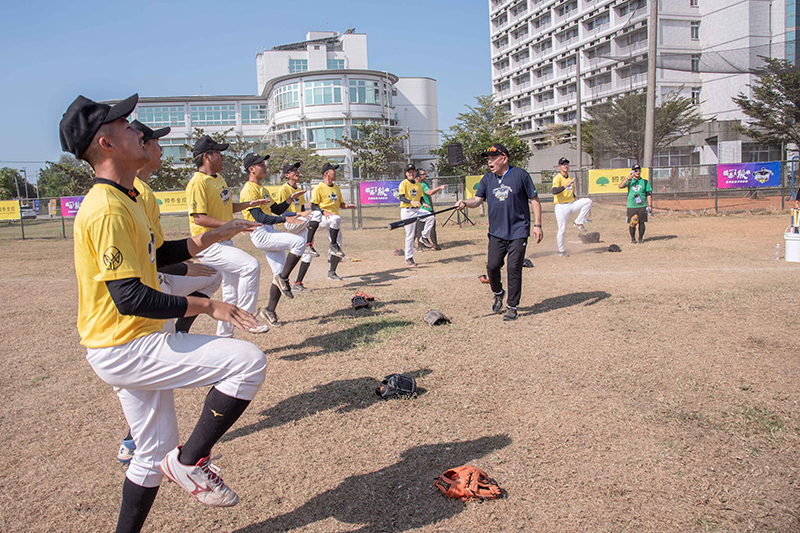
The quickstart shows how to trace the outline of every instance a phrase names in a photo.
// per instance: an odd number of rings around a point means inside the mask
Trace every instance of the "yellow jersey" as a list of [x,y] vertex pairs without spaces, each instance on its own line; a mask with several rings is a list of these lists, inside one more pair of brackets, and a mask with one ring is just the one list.
[[402,196],[412,201],[416,201],[421,203],[422,199],[423,191],[422,185],[418,182],[412,182],[407,179],[404,179],[399,186],[398,191],[401,198],[400,208],[410,208],[415,207],[411,204],[403,201]]
[[190,230],[192,236],[199,235],[211,229],[194,223],[193,214],[204,214],[227,223],[233,219],[233,205],[232,196],[224,180],[220,175],[210,176],[198,171],[193,176],[187,185],[186,191]]
[[[560,193],[553,195],[554,204],[565,203],[570,203],[575,201],[575,197],[573,192],[574,182],[565,188],[566,189]],[[564,185],[570,178],[569,176],[565,177],[560,172],[553,178],[552,187],[554,188],[566,186]]]
[[241,203],[249,202],[254,200],[267,199],[270,203],[254,208],[248,208],[242,211],[243,216],[248,220],[252,222],[257,222],[250,213],[250,209],[261,209],[265,214],[272,215],[270,207],[272,202],[270,194],[266,187],[263,186],[254,182],[249,181],[244,184],[241,190],[239,199]]
[[[277,202],[279,203],[287,201],[290,196],[301,189],[293,187],[288,183],[286,183],[279,189],[278,193]],[[297,212],[301,212],[306,202],[304,193],[290,203],[286,211]]]
[[327,186],[324,182],[320,182],[312,191],[311,203],[317,204],[323,210],[334,214],[338,214],[340,204],[344,202],[342,200],[343,196],[339,187],[335,182],[332,186]]
[[107,281],[131,278],[139,278],[143,284],[160,291],[155,261],[156,249],[156,237],[142,203],[132,196],[122,187],[106,180],[99,180],[84,198],[74,223],[74,258],[79,290],[79,307],[77,325],[82,344],[89,348],[100,348],[121,345],[148,334],[161,331],[166,321],[120,314],[106,286]]
[[156,241],[156,248],[161,247],[165,240],[163,230],[160,224],[160,209],[158,206],[158,201],[149,185],[138,177],[135,177],[134,186],[139,194],[137,201],[141,201],[149,220],[151,227],[155,233]]

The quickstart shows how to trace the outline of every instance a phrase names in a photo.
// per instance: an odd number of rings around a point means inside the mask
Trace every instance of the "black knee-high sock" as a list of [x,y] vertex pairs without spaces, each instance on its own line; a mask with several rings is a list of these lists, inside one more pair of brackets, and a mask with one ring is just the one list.
[[301,256],[290,253],[287,253],[285,264],[283,270],[279,276],[284,279],[288,279],[292,271],[300,260]]
[[[176,318],[175,325],[176,332],[188,333],[190,328],[197,317],[197,315],[193,316]],[[210,298],[208,296],[199,292],[194,292],[189,295],[190,296],[208,299]]]
[[329,233],[331,244],[338,244],[338,237],[340,229],[335,229],[329,228]]
[[338,265],[341,261],[341,258],[337,256],[331,255],[330,260],[330,272],[335,273]]
[[266,309],[274,312],[279,301],[281,297],[282,293],[279,287],[273,283],[270,286],[270,291],[268,304]]
[[320,222],[311,220],[308,225],[307,236],[307,240],[306,238],[308,244],[313,244],[314,237]]
[[212,448],[222,436],[238,419],[250,403],[250,401],[238,399],[219,392],[216,388],[212,388],[207,396],[199,419],[191,435],[182,448],[178,460],[185,465],[195,465],[203,458],[209,456]]
[[131,440],[132,438],[132,436],[130,428],[129,427],[126,437],[125,436],[123,440]]
[[631,240],[635,240],[636,236],[636,226],[630,226],[629,229]]
[[639,237],[639,240],[643,240],[643,236],[645,232],[645,223],[641,222],[639,224],[639,229],[638,233]]
[[303,280],[307,272],[310,265],[310,262],[301,262],[299,267],[297,276],[296,283],[302,283]]
[[136,533],[140,532],[156,497],[159,487],[148,488],[135,484],[126,477],[123,484],[122,501],[116,529],[116,533]]

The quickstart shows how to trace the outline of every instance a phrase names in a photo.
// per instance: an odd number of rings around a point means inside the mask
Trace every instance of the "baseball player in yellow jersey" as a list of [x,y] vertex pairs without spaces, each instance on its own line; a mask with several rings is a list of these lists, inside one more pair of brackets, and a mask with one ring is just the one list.
[[[307,212],[296,213],[287,210],[292,201],[304,193],[299,190],[283,202],[245,209],[242,214],[247,219],[262,225],[251,233],[251,240],[256,247],[264,252],[273,275],[273,284],[271,284],[268,305],[258,316],[274,326],[281,326],[275,310],[282,293],[293,299],[289,278],[290,274],[300,260],[305,248],[305,240],[297,235],[277,231],[273,226],[294,218],[299,215],[307,215]],[[259,199],[265,199],[271,202],[270,192],[260,184],[267,175],[265,160],[270,156],[261,156],[251,153],[244,157],[244,168],[248,171],[249,179],[240,192],[240,200],[244,202]]]
[[568,175],[570,161],[562,157],[558,163],[560,172],[553,177],[552,190],[554,201],[554,211],[558,225],[557,240],[558,252],[560,256],[568,256],[565,247],[564,240],[568,218],[572,213],[579,212],[573,224],[577,228],[582,231],[586,231],[584,223],[589,222],[588,217],[591,211],[592,202],[590,198],[575,199],[574,190],[575,178]]
[[[292,287],[292,292],[308,292],[308,289],[304,286],[303,281],[311,262],[312,258],[320,256],[313,247],[314,234],[319,226],[322,216],[321,211],[311,211],[307,217],[297,217],[292,221],[288,221],[283,225],[286,231],[296,234],[302,237],[306,243],[306,247],[302,256],[295,283]],[[300,177],[299,167],[302,165],[299,161],[295,163],[287,163],[283,168],[283,174],[287,182],[279,189],[277,198],[279,203],[287,201],[296,193],[303,190],[298,187],[298,181]],[[289,211],[298,213],[306,209],[305,194],[294,198],[288,208]]]
[[[152,505],[164,474],[207,506],[232,506],[239,498],[218,476],[219,469],[210,464],[210,449],[240,416],[260,388],[266,372],[266,359],[262,351],[251,343],[212,336],[164,333],[162,329],[165,319],[203,313],[245,329],[259,326],[255,317],[232,305],[208,299],[167,295],[158,290],[157,266],[183,262],[218,241],[231,239],[237,233],[251,230],[254,224],[239,219],[185,240],[167,241],[157,248],[155,233],[134,187],[135,172],[151,160],[143,145],[141,133],[130,126],[126,119],[138,102],[137,94],[111,107],[79,96],[66,111],[59,125],[62,148],[91,164],[97,177],[74,221],[74,255],[79,294],[78,329],[82,344],[88,348],[87,361],[102,380],[114,387],[138,447],[124,480],[117,533],[140,531]],[[212,386],[194,431],[181,447],[173,397],[173,389]]]
[[[400,200],[401,214],[401,219],[405,219],[412,218],[428,214],[428,212],[420,208],[423,195],[423,189],[421,184],[416,181],[417,170],[413,164],[408,164],[405,168],[406,179],[401,182],[398,189],[398,196]],[[414,247],[414,237],[416,229],[416,224],[407,224],[405,227],[405,259],[407,264],[411,267],[417,267],[413,257]],[[424,219],[425,224],[422,233],[421,241],[424,246],[432,247],[429,240],[430,233],[436,220],[431,216]]]
[[[186,190],[191,232],[194,237],[234,219],[233,214],[244,209],[268,204],[269,200],[261,199],[240,203],[234,203],[229,189],[223,178],[218,174],[223,168],[223,152],[230,145],[226,143],[216,143],[208,134],[197,141],[193,149],[193,156],[198,169],[187,185]],[[252,314],[256,312],[260,273],[260,265],[257,259],[236,247],[230,239],[211,246],[198,256],[201,262],[222,272],[222,298],[224,302],[234,304]],[[224,337],[233,337],[233,323],[218,322],[217,335]],[[264,333],[270,328],[264,324],[248,331],[252,333]]]
[[312,190],[311,205],[312,210],[321,212],[322,218],[319,226],[329,228],[330,251],[330,268],[326,278],[330,280],[343,280],[335,273],[339,263],[345,255],[341,248],[342,237],[340,232],[341,228],[341,218],[338,213],[340,209],[354,209],[355,205],[345,203],[339,186],[335,184],[336,174],[339,165],[327,162],[322,167],[323,181]]

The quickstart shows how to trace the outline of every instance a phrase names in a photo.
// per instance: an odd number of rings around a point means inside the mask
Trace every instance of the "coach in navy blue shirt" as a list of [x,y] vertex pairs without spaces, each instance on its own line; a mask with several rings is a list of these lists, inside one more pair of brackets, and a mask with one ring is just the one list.
[[490,171],[483,176],[473,197],[455,204],[458,209],[479,207],[485,199],[488,205],[489,228],[488,235],[489,240],[488,251],[487,273],[494,296],[492,310],[499,314],[503,308],[503,301],[506,294],[502,284],[501,272],[506,256],[508,256],[507,281],[508,287],[507,309],[503,319],[508,321],[517,319],[517,306],[520,302],[522,279],[522,267],[531,226],[529,203],[533,207],[534,219],[533,233],[537,243],[541,242],[543,235],[541,224],[541,206],[536,189],[530,176],[526,171],[508,164],[509,151],[501,144],[495,144],[481,155],[487,158]]

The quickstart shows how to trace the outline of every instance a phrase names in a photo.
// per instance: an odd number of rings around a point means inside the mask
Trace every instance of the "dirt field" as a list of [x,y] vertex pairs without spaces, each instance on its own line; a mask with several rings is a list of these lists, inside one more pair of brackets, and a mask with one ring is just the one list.
[[[544,218],[545,241],[528,249],[536,268],[525,270],[520,319],[509,324],[490,312],[491,291],[476,278],[484,271],[486,224],[438,229],[445,250],[417,254],[420,267],[411,271],[392,252],[403,245],[401,231],[344,229],[344,251],[362,261],[341,263],[342,283],[327,282],[324,261],[315,260],[306,281],[313,292],[282,300],[277,311],[286,324],[260,336],[236,334],[261,346],[270,361],[266,383],[248,411],[215,449],[224,478],[243,500],[236,508],[204,509],[173,484],[163,485],[144,530],[149,531],[295,532],[516,531],[577,532],[790,532],[800,530],[800,361],[796,347],[800,264],[773,260],[776,242],[782,245],[789,214],[655,217],[649,224],[644,245],[629,245],[623,210],[596,206],[590,230],[601,232],[602,243],[583,246],[571,226],[567,234],[568,258],[557,257],[551,205]],[[126,425],[114,393],[89,368],[75,328],[77,304],[71,239],[0,240],[1,342],[4,363],[0,374],[1,422],[4,450],[0,455],[0,532],[111,531],[116,520],[125,469],[114,458]],[[468,463],[482,467],[508,492],[506,499],[480,504],[447,500],[431,484],[443,470]],[[422,390],[416,399],[383,402],[373,392],[379,378],[394,372],[414,373]],[[207,389],[176,393],[182,435],[188,435]],[[377,297],[372,310],[352,311],[348,297],[359,288]],[[431,307],[441,310],[453,323],[431,329],[421,317]],[[183,218],[164,218],[169,236],[177,237],[186,230]],[[201,316],[193,331],[213,334],[214,322]],[[239,245],[256,254],[247,237],[238,238]],[[612,242],[621,245],[622,253],[603,252]]]

